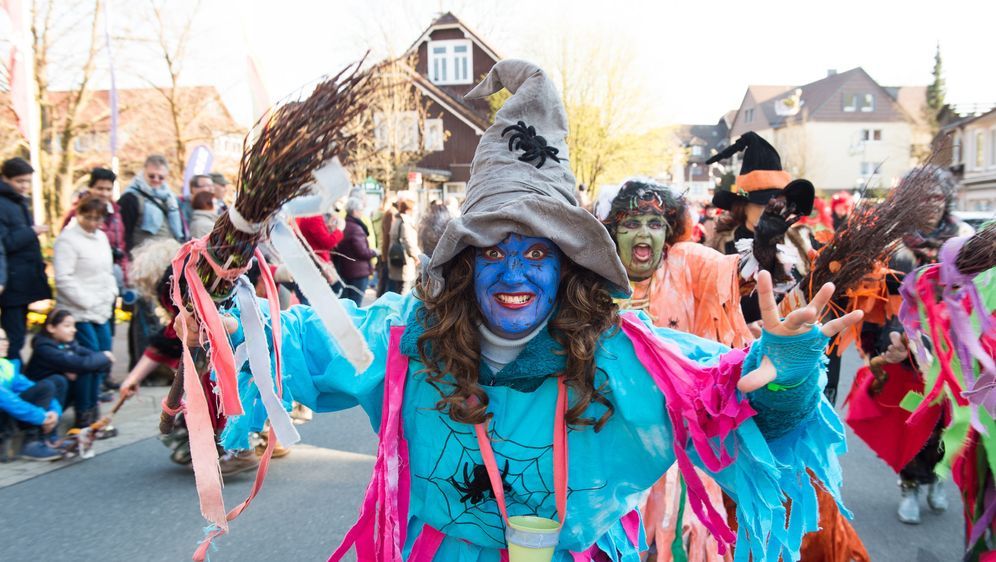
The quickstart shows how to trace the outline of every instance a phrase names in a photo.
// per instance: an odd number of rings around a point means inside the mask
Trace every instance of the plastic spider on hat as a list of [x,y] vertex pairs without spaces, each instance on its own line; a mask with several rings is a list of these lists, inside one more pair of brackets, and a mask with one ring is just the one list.
[[550,158],[559,163],[559,149],[547,145],[547,141],[544,137],[537,135],[534,127],[526,125],[524,121],[518,121],[516,125],[507,126],[502,132],[502,138],[511,131],[516,131],[509,138],[508,146],[510,151],[515,150],[524,150],[523,154],[518,157],[519,161],[530,162],[539,159],[535,167],[539,168]]

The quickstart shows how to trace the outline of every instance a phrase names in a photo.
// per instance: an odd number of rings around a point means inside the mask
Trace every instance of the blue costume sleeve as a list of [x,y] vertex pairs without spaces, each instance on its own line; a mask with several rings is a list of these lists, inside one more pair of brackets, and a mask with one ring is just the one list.
[[[357,373],[328,334],[316,313],[309,306],[295,306],[281,313],[281,345],[283,401],[287,409],[295,400],[318,412],[338,411],[359,405],[366,411],[375,430],[379,429],[383,395],[383,385],[391,326],[403,324],[417,300],[413,297],[388,293],[367,308],[358,308],[348,298],[340,301],[365,339],[374,357],[372,365],[362,373]],[[239,373],[239,392],[245,414],[229,418],[221,437],[222,446],[228,449],[242,449],[248,447],[248,433],[262,428],[267,415],[246,362]],[[260,299],[259,303],[272,353],[272,335],[269,328],[268,306]],[[231,337],[233,349],[244,343],[244,334],[241,326]],[[238,318],[238,308],[234,307],[228,312]]]
[[[808,333],[789,337],[764,332],[761,338],[752,344],[742,365],[741,373],[746,374],[759,367],[762,357],[767,356],[775,367],[778,376],[772,383],[745,396],[757,414],[736,428],[733,441],[727,441],[727,449],[735,455],[733,463],[713,476],[737,501],[738,537],[735,561],[746,561],[750,558],[756,561],[799,560],[803,535],[819,529],[819,512],[815,486],[821,486],[833,496],[844,515],[851,517],[841,501],[840,487],[843,479],[837,457],[846,451],[844,427],[832,406],[824,396],[827,337],[815,325]],[[654,328],[656,334],[678,345],[684,356],[703,364],[712,364],[729,349],[720,344],[668,329]],[[791,500],[791,514],[785,512],[786,500]]]

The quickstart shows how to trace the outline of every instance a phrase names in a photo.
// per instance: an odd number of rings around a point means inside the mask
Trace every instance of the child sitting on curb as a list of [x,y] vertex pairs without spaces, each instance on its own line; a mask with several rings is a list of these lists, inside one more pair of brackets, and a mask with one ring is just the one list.
[[[98,400],[100,389],[101,372],[110,369],[115,358],[110,351],[94,351],[86,348],[76,341],[76,330],[74,317],[66,310],[56,309],[51,312],[46,319],[43,331],[32,339],[33,353],[26,370],[29,379],[38,381],[54,374],[64,375],[69,381],[75,415],[74,427],[83,428],[100,419]],[[115,428],[109,426],[98,433],[98,439],[112,437],[118,433]]]
[[53,435],[62,411],[62,402],[66,399],[67,381],[63,376],[55,374],[34,382],[21,373],[18,361],[11,362],[5,358],[9,344],[5,332],[0,328],[0,435],[8,434],[15,422],[24,433],[24,442],[19,455],[22,459],[38,461],[53,461],[61,458],[62,452],[48,445],[46,438]]

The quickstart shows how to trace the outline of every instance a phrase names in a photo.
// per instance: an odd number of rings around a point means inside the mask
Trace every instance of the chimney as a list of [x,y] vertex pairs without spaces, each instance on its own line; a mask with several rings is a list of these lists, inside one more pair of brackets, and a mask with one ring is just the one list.
[[836,75],[837,74],[837,70],[835,69],[828,69],[827,72],[827,77],[831,77]]

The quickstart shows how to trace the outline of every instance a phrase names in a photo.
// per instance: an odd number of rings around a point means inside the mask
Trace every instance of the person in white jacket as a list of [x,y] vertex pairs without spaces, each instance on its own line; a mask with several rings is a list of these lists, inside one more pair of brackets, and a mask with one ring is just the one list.
[[56,306],[69,311],[76,320],[77,338],[80,344],[89,349],[101,352],[112,350],[111,323],[113,319],[114,304],[118,295],[118,289],[113,272],[113,255],[108,239],[100,227],[107,214],[107,203],[98,197],[87,197],[79,202],[75,218],[56,238],[54,246],[54,262],[56,293]]

